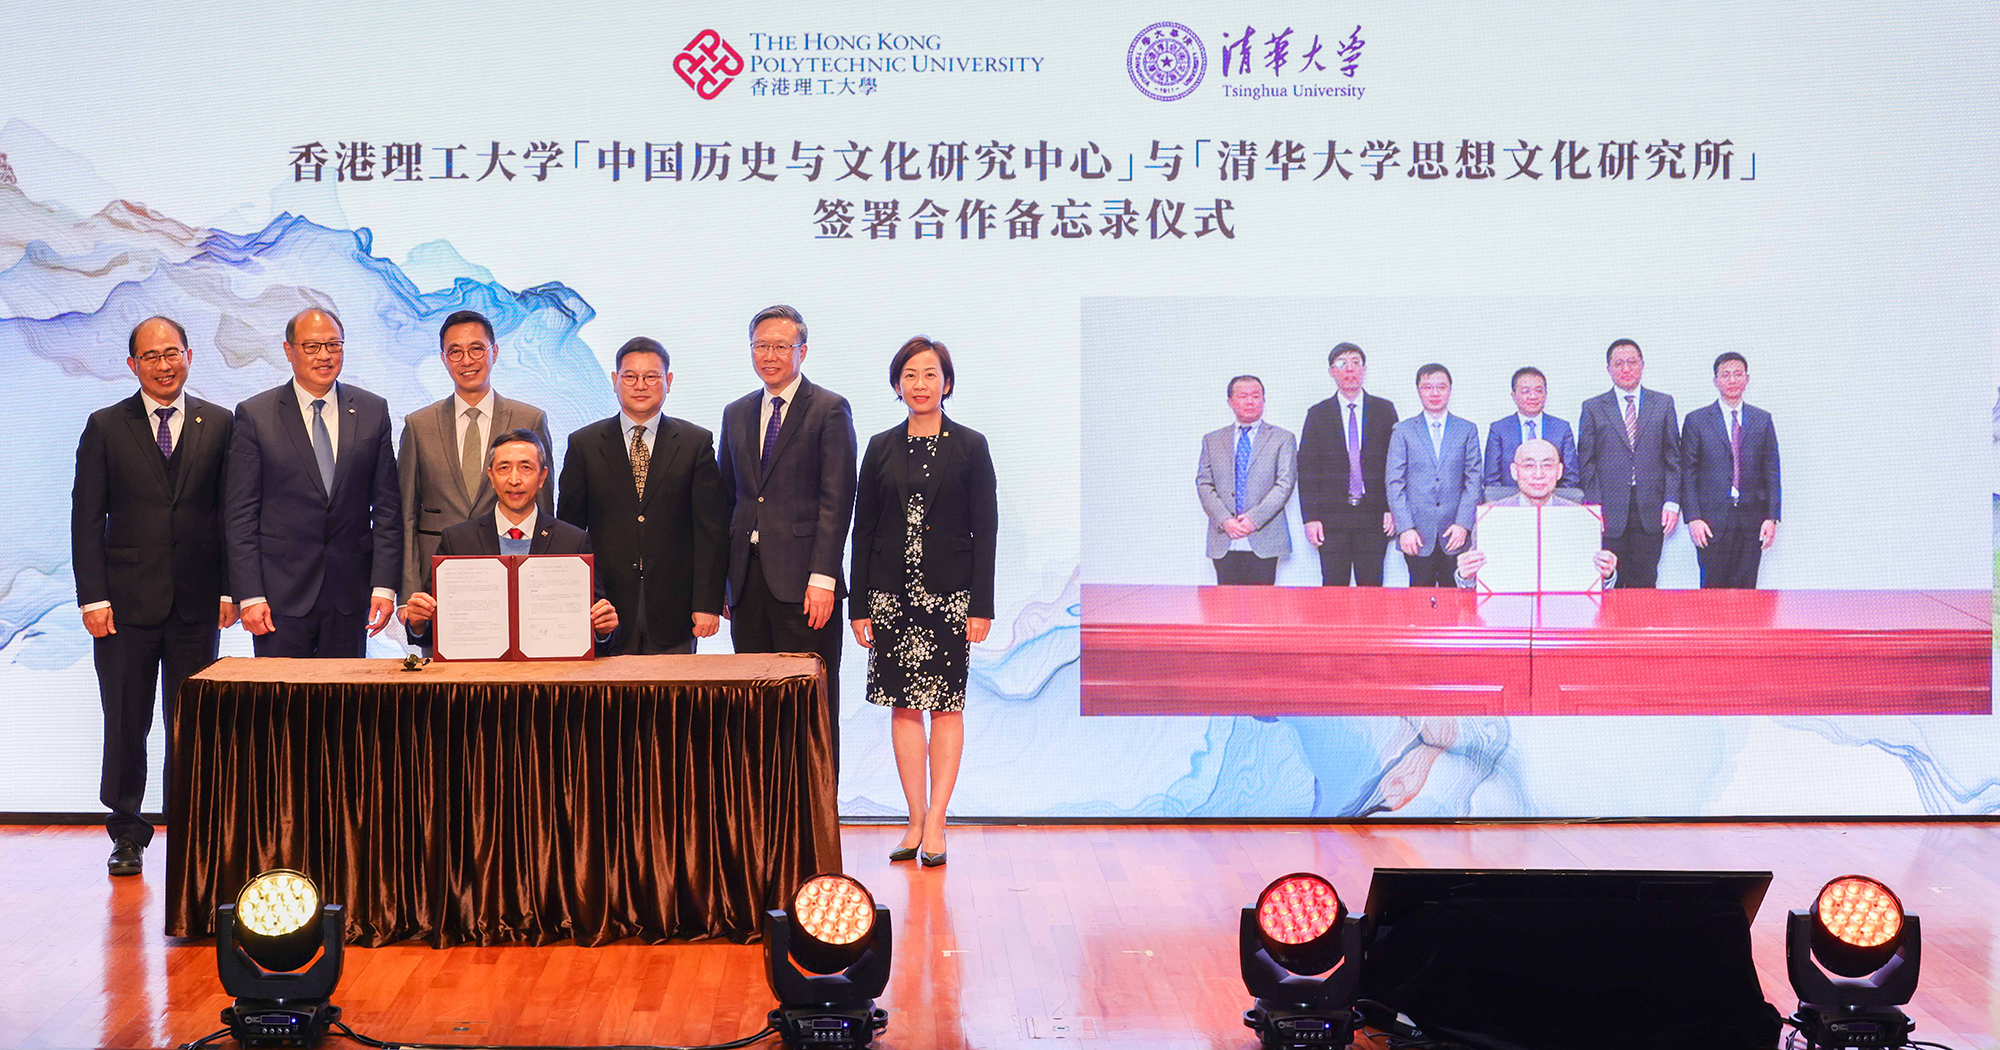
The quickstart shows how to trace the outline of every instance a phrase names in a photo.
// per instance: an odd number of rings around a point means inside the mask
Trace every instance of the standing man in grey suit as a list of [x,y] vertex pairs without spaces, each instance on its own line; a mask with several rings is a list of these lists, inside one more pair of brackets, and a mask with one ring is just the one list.
[[1479,436],[1477,425],[1448,411],[1452,388],[1451,374],[1443,364],[1429,363],[1418,370],[1416,383],[1422,411],[1397,423],[1389,445],[1385,480],[1398,534],[1398,546],[1406,557],[1412,587],[1453,587],[1454,556],[1467,545],[1482,493]]
[[[485,468],[491,436],[519,429],[533,430],[547,448],[551,446],[546,414],[535,406],[501,397],[492,388],[492,371],[500,352],[490,320],[476,311],[463,310],[448,315],[440,329],[440,359],[456,388],[453,395],[406,415],[398,455],[403,536],[403,551],[400,595],[403,601],[422,588],[444,529],[491,512],[497,501]],[[542,515],[554,516],[553,486],[543,486],[537,498]]]
[[759,311],[750,322],[751,361],[763,387],[725,406],[718,451],[719,467],[730,516],[726,607],[731,618],[731,637],[736,652],[815,652],[826,664],[833,758],[838,769],[838,681],[844,632],[834,612],[847,591],[842,582],[843,556],[853,515],[857,486],[857,443],[849,403],[838,394],[813,384],[799,372],[808,351],[806,324],[796,309],[778,304]]
[[1696,545],[1702,588],[1755,589],[1762,552],[1775,543],[1781,512],[1781,476],[1778,440],[1770,413],[1742,401],[1749,381],[1747,361],[1741,354],[1731,350],[1715,358],[1712,378],[1720,396],[1716,402],[1689,412],[1680,439],[1685,463],[1683,497],[1692,542]]
[[1604,512],[1606,547],[1618,556],[1618,587],[1655,588],[1662,545],[1680,521],[1681,466],[1678,416],[1673,397],[1642,387],[1644,355],[1636,341],[1619,338],[1607,348],[1607,367],[1615,388],[1583,402],[1578,429],[1579,473],[1586,503],[1599,504]]
[[378,633],[393,620],[403,555],[400,496],[388,406],[382,397],[338,381],[344,358],[344,326],[330,310],[309,307],[287,323],[284,347],[294,374],[289,382],[245,400],[236,407],[228,466],[225,528],[232,593],[242,597],[241,616],[258,656],[341,658],[364,656],[367,635]]
[[107,866],[111,875],[138,875],[155,828],[140,812],[149,772],[147,746],[158,685],[164,722],[171,730],[180,683],[217,658],[219,629],[236,623],[237,608],[228,592],[221,536],[225,462],[232,422],[226,410],[185,392],[192,357],[181,324],[156,316],[136,325],[128,339],[128,366],[140,384],[132,396],[92,413],[79,441],[72,507],[72,562],[82,623],[91,636],[104,718],[101,799],[110,812],[105,825],[115,845]]
[[1296,483],[1296,438],[1288,431],[1263,422],[1264,388],[1258,376],[1242,375],[1229,380],[1226,396],[1236,422],[1204,436],[1196,480],[1197,494],[1209,521],[1205,553],[1213,560],[1218,584],[1274,585],[1279,558],[1291,551],[1286,508]]

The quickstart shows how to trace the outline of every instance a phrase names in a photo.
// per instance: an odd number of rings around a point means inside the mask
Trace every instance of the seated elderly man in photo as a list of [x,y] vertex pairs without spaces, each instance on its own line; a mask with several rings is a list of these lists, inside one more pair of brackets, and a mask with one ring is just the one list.
[[[1563,476],[1564,466],[1558,447],[1544,438],[1522,442],[1517,448],[1508,469],[1517,487],[1515,494],[1494,501],[1490,506],[1507,507],[1569,507],[1580,506],[1574,501],[1555,495],[1555,490]],[[1480,570],[1487,561],[1487,554],[1476,546],[1458,556],[1455,572],[1456,582],[1463,587],[1473,586]],[[1600,549],[1595,556],[1596,567],[1608,586],[1615,577],[1617,558],[1614,552]]]

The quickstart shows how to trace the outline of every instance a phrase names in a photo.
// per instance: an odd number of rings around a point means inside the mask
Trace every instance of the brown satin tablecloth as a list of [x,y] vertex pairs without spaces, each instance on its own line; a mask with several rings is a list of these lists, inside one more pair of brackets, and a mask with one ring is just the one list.
[[389,660],[224,659],[187,681],[177,703],[168,846],[166,932],[173,937],[211,934],[216,905],[231,901],[250,876],[275,866],[298,869],[317,881],[329,902],[345,904],[348,941],[369,947],[417,937],[433,945],[543,943],[571,937],[583,946],[626,938],[755,938],[762,909],[782,906],[807,877],[841,868],[828,715],[819,659],[810,655],[617,656],[594,661],[434,663],[414,673]]

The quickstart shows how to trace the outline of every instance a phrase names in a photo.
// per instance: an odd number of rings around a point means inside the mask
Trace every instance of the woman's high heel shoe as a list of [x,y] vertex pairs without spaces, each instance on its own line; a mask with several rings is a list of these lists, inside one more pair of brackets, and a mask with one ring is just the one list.
[[918,847],[913,847],[894,849],[889,854],[889,860],[893,862],[907,861],[917,859],[919,852]]
[[946,863],[946,852],[935,853],[921,852],[920,857],[920,864],[924,867],[932,867],[941,866]]

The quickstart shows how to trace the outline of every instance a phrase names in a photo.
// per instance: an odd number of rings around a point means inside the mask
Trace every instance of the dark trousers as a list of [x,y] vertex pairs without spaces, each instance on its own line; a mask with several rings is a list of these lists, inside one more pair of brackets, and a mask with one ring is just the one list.
[[358,658],[365,655],[367,634],[367,615],[366,611],[344,614],[336,611],[323,587],[313,609],[306,616],[294,617],[271,613],[275,630],[267,634],[253,636],[253,652],[260,657],[329,658]]
[[1712,534],[1707,546],[1696,548],[1702,588],[1755,589],[1761,558],[1760,532],[1764,514],[1754,508],[1734,507],[1709,519]]
[[832,756],[837,779],[839,766],[839,672],[845,627],[837,604],[827,623],[817,631],[810,628],[801,604],[780,602],[769,590],[755,545],[752,546],[743,591],[731,609],[731,637],[734,650],[739,653],[816,653],[825,661]]
[[[1617,588],[1656,588],[1658,567],[1664,536],[1657,530],[1659,510],[1642,511],[1637,498],[1635,487],[1627,487],[1628,504],[1625,531],[1617,536],[1606,535],[1603,547],[1616,555]],[[1652,531],[1641,529],[1642,524],[1654,526]]]
[[1430,555],[1418,556],[1404,555],[1409,571],[1411,587],[1456,587],[1455,574],[1456,556],[1444,552],[1441,538]]
[[1329,524],[1325,527],[1324,542],[1319,549],[1323,586],[1348,586],[1351,574],[1355,585],[1381,587],[1384,574],[1384,560],[1389,540],[1379,526],[1361,527],[1346,527]]
[[1278,558],[1262,558],[1251,551],[1228,551],[1222,558],[1213,559],[1218,585],[1275,585]]
[[150,627],[115,622],[116,633],[94,640],[94,656],[104,716],[103,757],[100,799],[110,812],[105,824],[112,839],[129,838],[143,847],[150,842],[155,829],[140,813],[149,772],[147,741],[152,725],[156,687],[161,686],[162,714],[170,733],[163,763],[163,785],[171,784],[172,750],[171,734],[178,691],[183,681],[217,659],[219,633],[213,619],[190,624],[172,615],[164,622]]
[[[636,609],[632,610],[629,626],[625,627],[627,641],[620,645],[619,650],[622,654],[653,655],[684,655],[696,653],[698,639],[688,636],[670,644],[646,629],[648,622],[644,590],[644,579],[641,575],[637,591]],[[621,610],[621,623],[625,622],[625,615]]]

